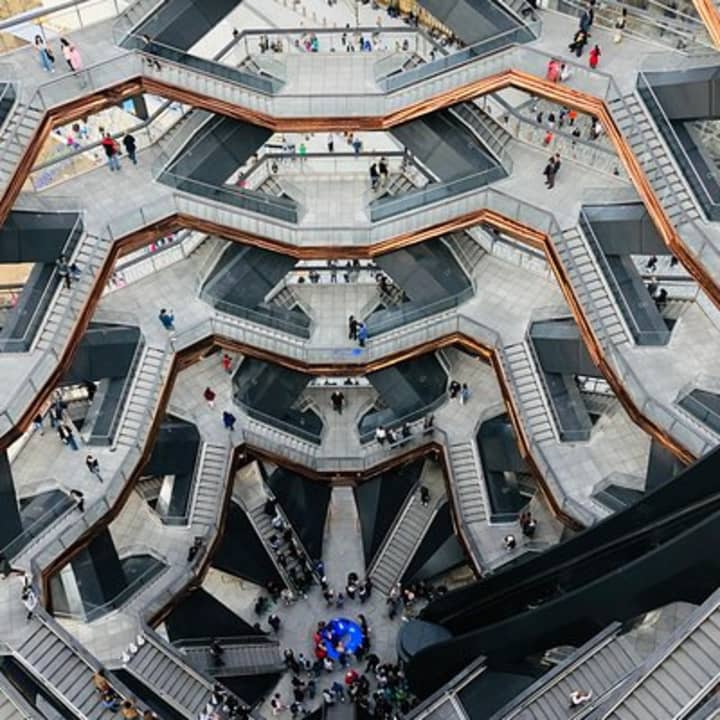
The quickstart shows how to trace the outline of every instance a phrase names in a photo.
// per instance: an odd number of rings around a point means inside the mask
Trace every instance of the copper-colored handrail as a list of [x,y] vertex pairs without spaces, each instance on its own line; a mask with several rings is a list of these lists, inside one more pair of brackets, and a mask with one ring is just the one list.
[[713,0],[692,0],[698,14],[702,20],[715,46],[720,49],[720,13]]

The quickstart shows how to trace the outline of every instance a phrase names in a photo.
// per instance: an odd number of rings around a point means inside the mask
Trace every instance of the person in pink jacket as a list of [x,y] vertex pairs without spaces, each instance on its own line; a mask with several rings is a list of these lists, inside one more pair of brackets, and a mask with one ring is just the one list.
[[76,47],[71,42],[65,38],[61,38],[60,41],[63,55],[71,71],[76,72],[82,69],[82,59],[80,54]]

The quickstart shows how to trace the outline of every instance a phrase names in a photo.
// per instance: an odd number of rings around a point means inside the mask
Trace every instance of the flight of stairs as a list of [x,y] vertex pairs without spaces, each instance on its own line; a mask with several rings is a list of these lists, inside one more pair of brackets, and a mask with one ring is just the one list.
[[223,649],[222,660],[224,665],[216,667],[209,653],[209,646],[196,646],[184,647],[181,651],[191,665],[199,671],[211,676],[258,675],[277,673],[284,671],[284,662],[280,652],[279,644],[274,641],[261,642],[257,641],[244,643],[234,642],[231,638],[226,641],[219,639],[219,643]]
[[101,698],[92,681],[92,676],[96,669],[83,657],[76,650],[64,634],[56,631],[39,619],[32,619],[33,629],[29,636],[14,649],[15,657],[38,682],[70,708],[77,717],[89,720],[99,720],[106,717],[107,711],[102,707]]
[[[263,503],[247,509],[248,515],[269,555],[286,585],[293,590],[298,590],[290,575],[290,569],[295,568],[300,575],[305,562],[312,569],[312,563],[301,544],[293,528],[293,536],[301,549],[300,557],[296,559],[290,556],[288,552],[289,543],[285,542],[282,537],[282,532],[277,531],[272,525],[271,519],[264,511],[264,500]],[[277,561],[277,551],[283,552],[288,561],[286,567],[282,567]],[[280,542],[278,551],[273,550],[270,544],[270,537],[275,534]],[[288,527],[292,527],[278,504],[276,507]]]
[[164,349],[151,346],[146,346],[126,403],[126,407],[119,426],[116,438],[116,444],[120,446],[131,446],[136,443],[150,421],[154,411],[148,412],[148,408],[155,400],[164,381],[165,370],[169,364],[171,358],[165,354]]
[[384,594],[388,594],[394,585],[401,580],[425,534],[438,507],[438,496],[431,496],[431,502],[425,507],[421,503],[419,490],[415,490],[406,500],[402,509],[368,569],[368,575],[372,581],[374,587]]
[[285,284],[279,292],[274,295],[271,300],[272,304],[291,310],[299,305],[298,300],[291,288]]
[[449,461],[455,486],[459,506],[458,511],[466,524],[479,523],[487,521],[487,513],[483,489],[483,477],[476,449],[473,440],[459,443],[450,443],[448,450]]
[[450,111],[465,124],[482,142],[488,148],[496,155],[499,161],[505,149],[512,139],[512,135],[490,115],[474,102],[467,102],[456,105]]
[[641,717],[679,717],[686,716],[684,712],[698,695],[707,693],[708,689],[716,685],[720,669],[720,603],[715,598],[701,606],[695,613],[695,621],[681,641],[672,644],[664,658],[660,659],[655,656],[655,661],[641,679],[637,678],[631,687],[631,692],[618,703],[611,712],[603,715],[606,720],[628,720]]
[[8,119],[4,131],[0,136],[0,140],[3,150],[0,156],[0,183],[5,188],[12,177],[19,162],[25,153],[32,137],[39,126],[44,113],[43,109],[17,102],[14,111]]
[[551,676],[543,679],[536,690],[522,695],[514,706],[506,708],[503,714],[503,720],[521,720],[532,717],[541,720],[565,720],[568,716],[568,698],[573,691],[581,688],[592,693],[594,699],[598,698],[637,668],[640,662],[631,645],[625,638],[603,631],[600,639],[596,642],[591,641],[584,648],[575,652],[553,671]]
[[145,633],[145,641],[131,657],[124,667],[139,679],[167,703],[190,720],[195,720],[208,703],[212,689],[212,682],[186,663],[178,652],[153,633]]
[[544,392],[530,353],[524,342],[521,342],[504,347],[510,374],[509,380],[513,385],[519,400],[521,418],[529,424],[525,429],[528,435],[538,442],[555,439],[555,434],[550,413],[545,404],[543,394]]
[[486,252],[482,246],[470,235],[463,231],[459,231],[443,236],[443,242],[447,245],[462,268],[468,277],[472,277],[473,272]]
[[[98,273],[105,260],[110,247],[110,240],[85,233],[78,242],[73,258],[80,270],[80,278],[72,283],[69,291],[61,281],[56,291],[46,315],[37,334],[37,349],[43,351],[52,346],[59,350],[58,346],[66,340],[83,308],[94,285]],[[82,224],[79,224],[75,232],[82,232]]]
[[607,279],[603,277],[579,227],[573,227],[563,231],[560,238],[554,237],[555,248],[565,269],[576,296],[597,337],[603,345],[609,343],[617,346],[629,342],[630,338],[607,284]]
[[[623,97],[614,99],[609,102],[609,109],[625,139],[629,141],[630,146],[642,169],[649,181],[656,196],[673,224],[677,226],[687,222],[697,220],[700,214],[684,180],[677,171],[670,154],[665,151],[660,138],[660,134],[654,125],[640,99],[634,92]],[[636,131],[632,133],[633,125],[637,126]]]
[[190,521],[196,534],[200,534],[197,530],[198,526],[210,528],[218,519],[222,506],[230,448],[220,444],[204,443],[202,450],[202,455],[200,465],[195,484],[195,494],[190,517]]

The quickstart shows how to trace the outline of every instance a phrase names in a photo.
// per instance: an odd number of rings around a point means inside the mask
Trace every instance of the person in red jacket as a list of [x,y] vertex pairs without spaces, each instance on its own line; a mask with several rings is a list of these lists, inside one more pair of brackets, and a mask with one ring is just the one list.
[[601,51],[598,44],[596,44],[591,50],[589,54],[589,64],[592,69],[596,69],[601,55]]

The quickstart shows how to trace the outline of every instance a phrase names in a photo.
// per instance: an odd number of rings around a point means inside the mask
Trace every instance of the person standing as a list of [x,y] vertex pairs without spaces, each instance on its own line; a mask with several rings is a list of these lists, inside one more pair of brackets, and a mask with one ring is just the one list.
[[106,154],[108,165],[110,171],[120,170],[121,169],[118,157],[118,148],[117,144],[108,131],[101,142],[101,144]]
[[60,42],[63,55],[71,72],[76,72],[82,69],[82,58],[77,48],[66,38],[61,38]]
[[466,403],[470,396],[469,386],[465,383],[463,383],[461,388],[460,395],[460,404],[463,405]]
[[43,39],[41,35],[36,35],[35,38],[34,43],[39,55],[41,65],[46,72],[54,73],[54,57]]
[[56,266],[59,278],[64,282],[66,289],[71,289],[71,280],[70,269],[66,258],[64,254],[61,254],[56,261]]
[[350,340],[357,340],[358,328],[358,322],[354,316],[355,315],[350,315],[348,321],[348,326],[349,334],[348,336]]
[[560,154],[556,153],[554,156],[552,161],[553,165],[553,174],[554,178],[557,177],[559,170],[561,166]]
[[426,486],[422,485],[420,488],[420,495],[421,503],[423,507],[428,507],[430,500],[430,494],[429,490]]
[[228,430],[232,432],[235,428],[236,417],[232,413],[228,411],[224,411],[222,416],[224,427]]
[[169,313],[164,307],[160,312],[158,317],[161,322],[166,330],[171,331],[175,331],[174,324],[174,315],[171,309]]
[[627,25],[627,8],[623,7],[620,16],[616,19],[614,27],[615,27],[615,31],[613,37],[613,43],[619,44],[622,40],[624,35],[624,31]]
[[342,413],[344,401],[344,395],[341,391],[335,390],[331,395],[331,401],[333,406],[333,410],[341,415]]
[[327,139],[327,148],[329,153],[333,153],[334,151],[334,147],[335,139],[334,134],[333,132],[329,132]]
[[378,168],[381,180],[383,186],[387,184],[389,177],[389,171],[387,159],[385,157],[381,157],[379,161]]
[[595,44],[591,50],[589,54],[589,65],[592,69],[596,69],[598,65],[600,57],[602,53],[598,44]]
[[214,408],[214,403],[216,396],[216,394],[209,386],[204,389],[203,396],[207,403],[210,409]]
[[38,603],[38,599],[36,594],[32,587],[29,587],[24,590],[22,594],[22,600],[27,612],[26,619],[27,621],[31,620]]
[[588,41],[588,34],[581,29],[575,33],[573,40],[568,47],[572,51],[574,52],[577,57],[581,57],[584,48]]
[[358,341],[360,347],[365,347],[365,344],[368,337],[368,332],[366,324],[361,321],[358,325],[357,335]]
[[554,157],[551,157],[548,161],[543,172],[546,178],[545,182],[547,189],[552,189],[554,186],[555,172],[554,167]]
[[42,436],[44,435],[43,422],[43,418],[42,414],[38,413],[33,420],[33,431],[38,433]]
[[88,454],[86,458],[86,465],[91,474],[95,475],[101,483],[103,482],[100,471],[99,461],[92,454]]
[[228,353],[224,353],[222,359],[222,367],[226,373],[231,374],[232,370],[232,358]]
[[377,166],[374,161],[369,168],[369,173],[371,186],[371,190],[375,190],[379,183],[379,174]]
[[137,165],[136,148],[136,141],[133,135],[132,136],[129,132],[125,134],[122,142],[128,157],[134,165]]

